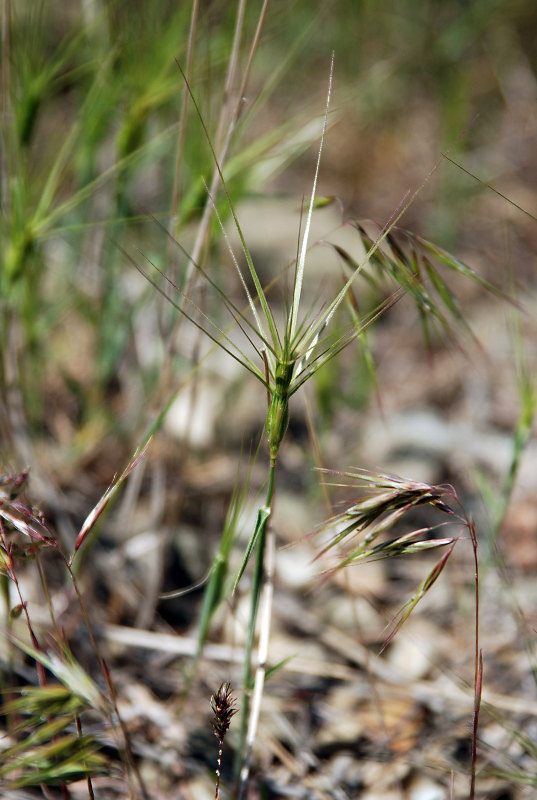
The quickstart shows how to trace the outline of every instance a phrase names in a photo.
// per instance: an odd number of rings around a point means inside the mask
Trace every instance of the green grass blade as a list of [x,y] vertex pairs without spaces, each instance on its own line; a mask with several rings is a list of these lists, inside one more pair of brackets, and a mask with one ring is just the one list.
[[301,297],[306,257],[308,247],[309,235],[315,200],[322,150],[327,126],[328,112],[332,88],[334,57],[332,53],[330,68],[329,80],[321,138],[319,146],[310,202],[306,220],[294,282],[291,312],[288,323],[286,339],[292,349],[298,322],[298,315]]
[[251,476],[254,460],[249,465],[246,477],[240,485],[239,480],[241,476],[237,475],[232,495],[224,523],[219,550],[212,564],[208,583],[205,589],[198,627],[198,650],[196,662],[199,658],[207,639],[212,619],[224,596],[225,588],[225,583],[229,568],[229,560],[237,535],[240,518],[250,488]]
[[415,594],[403,607],[399,613],[397,621],[389,635],[382,645],[381,652],[386,648],[409,617],[414,609],[440,576],[455,546],[454,542],[442,556],[424,580],[419,586]]
[[47,211],[51,206],[54,198],[58,191],[60,178],[67,162],[74,148],[82,126],[85,110],[99,95],[114,57],[113,51],[108,56],[101,65],[90,91],[87,96],[78,118],[67,135],[51,169],[42,191],[40,200],[34,214],[31,227],[37,230],[43,223],[47,216]]
[[116,177],[144,153],[149,146],[154,146],[157,141],[161,141],[175,132],[177,126],[173,125],[154,137],[150,144],[146,144],[119,160],[72,194],[68,198],[46,213],[46,209],[51,205],[56,190],[51,194],[49,206],[45,207],[43,203],[39,205],[44,207],[39,209],[34,214],[30,222],[32,234],[36,237],[50,236],[53,232],[56,235],[63,230],[60,226],[55,227],[57,222],[83,203],[87,199],[92,196],[101,188],[107,184],[112,178]]
[[[277,350],[279,343],[279,337],[275,321],[269,306],[256,270],[243,233],[236,214],[219,161],[206,125],[190,85],[179,63],[178,65],[193,103],[214,161],[228,205],[243,251],[256,291],[270,335],[273,346]],[[260,333],[262,339],[267,338],[262,325],[259,319]],[[214,201],[211,199],[214,209]],[[256,311],[255,316],[258,319]]]
[[290,655],[279,662],[270,668],[266,670],[265,675],[265,682],[266,682],[280,671],[289,663],[295,658],[295,655]]
[[258,512],[255,528],[246,548],[242,562],[234,582],[233,589],[234,593],[245,570],[254,549],[260,538],[264,534],[267,522],[271,513],[271,509],[265,506],[259,509]]

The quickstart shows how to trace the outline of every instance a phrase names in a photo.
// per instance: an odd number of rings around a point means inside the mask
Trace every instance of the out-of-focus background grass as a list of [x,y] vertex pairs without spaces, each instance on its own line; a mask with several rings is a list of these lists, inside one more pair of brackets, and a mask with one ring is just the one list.
[[[151,218],[152,214],[167,227],[170,213],[175,213],[175,232],[185,245],[205,198],[200,176],[211,173],[211,156],[190,108],[177,192],[173,200],[178,117],[185,86],[175,62],[185,59],[190,10],[185,4],[83,4],[66,8],[53,2],[12,4],[9,43],[3,50],[4,135],[2,201],[4,362],[12,360],[28,425],[39,438],[63,439],[66,458],[89,451],[105,433],[135,435],[159,381],[159,357],[147,353],[137,375],[141,395],[125,417],[118,384],[126,377],[145,299],[129,288],[138,281],[117,247],[140,248],[162,267],[170,257],[170,243]],[[510,269],[517,276],[532,276],[535,224],[442,157],[444,152],[533,214],[535,118],[535,10],[531,2],[356,3],[339,1],[313,7],[308,3],[271,3],[231,155],[230,186],[235,201],[281,191],[297,199],[308,190],[315,148],[300,154],[310,120],[318,118],[323,105],[331,50],[335,52],[335,87],[331,110],[332,120],[321,171],[321,191],[341,197],[346,215],[371,218],[383,225],[409,190],[414,190],[436,163],[438,171],[409,210],[402,223],[466,258],[501,283]],[[232,4],[208,3],[201,5],[191,82],[211,133],[222,104],[223,77],[236,10]],[[258,8],[248,5],[245,41],[251,36]],[[278,177],[265,181],[267,154]],[[278,248],[277,231],[272,231],[265,249]],[[6,440],[4,458],[15,458]],[[4,364],[4,390],[11,380]]]
[[[129,287],[138,281],[117,246],[141,249],[164,267],[171,247],[151,215],[167,226],[170,213],[176,213],[175,233],[188,248],[190,231],[205,199],[200,176],[211,173],[210,155],[190,108],[176,196],[173,200],[178,117],[184,85],[175,61],[185,59],[190,10],[185,4],[81,4],[69,8],[50,2],[12,4],[8,43],[3,50],[3,133],[2,230],[3,360],[17,365],[22,405],[33,435],[64,441],[63,458],[88,452],[104,434],[135,434],[159,380],[159,358],[148,353],[136,379],[142,394],[126,416],[118,395],[146,300]],[[336,53],[331,127],[322,164],[321,191],[341,197],[346,214],[386,221],[408,191],[416,188],[436,163],[439,170],[409,210],[403,223],[463,256],[501,283],[507,271],[531,277],[536,228],[533,222],[441,157],[444,152],[533,214],[535,163],[535,10],[531,2],[356,3],[339,1],[313,6],[308,3],[271,3],[232,151],[230,185],[234,200],[281,192],[297,198],[308,191],[315,148],[300,155],[301,142],[308,141],[308,123],[319,116],[324,101],[330,53]],[[222,104],[223,77],[236,10],[233,4],[209,3],[201,5],[191,82],[211,133]],[[245,41],[251,36],[258,8],[248,5]],[[271,231],[265,248],[278,248],[277,231]],[[5,459],[16,457],[5,440]],[[265,181],[269,168],[276,169],[278,177]],[[11,379],[4,363],[4,390]]]

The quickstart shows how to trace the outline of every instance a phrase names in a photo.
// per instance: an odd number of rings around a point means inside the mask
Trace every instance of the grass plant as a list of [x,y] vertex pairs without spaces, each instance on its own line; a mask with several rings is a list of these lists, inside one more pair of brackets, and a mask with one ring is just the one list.
[[[361,336],[369,323],[394,301],[392,297],[378,309],[365,324],[353,325],[331,337],[325,332],[356,278],[370,263],[387,239],[396,256],[381,255],[380,265],[388,268],[403,291],[408,287],[414,292],[424,323],[433,315],[447,323],[437,310],[438,306],[426,291],[420,272],[421,263],[418,249],[413,249],[409,260],[390,234],[396,222],[406,209],[406,204],[375,240],[368,240],[364,230],[359,228],[362,240],[367,242],[368,250],[362,262],[353,265],[353,271],[338,294],[317,316],[300,318],[300,306],[311,222],[315,204],[316,190],[332,84],[331,68],[324,123],[311,196],[294,273],[292,296],[283,332],[279,333],[277,323],[262,286],[227,190],[224,176],[197,105],[196,107],[213,153],[218,174],[222,183],[256,294],[255,300],[251,295],[235,254],[231,252],[233,262],[238,272],[255,325],[231,308],[236,322],[243,330],[248,327],[262,343],[258,347],[247,332],[247,337],[264,363],[265,373],[240,350],[233,350],[233,341],[225,334],[225,343],[220,343],[215,332],[224,335],[205,314],[197,325],[228,352],[266,387],[268,406],[266,423],[269,457],[266,500],[258,510],[256,523],[234,584],[236,588],[251,558],[255,555],[250,618],[246,648],[243,711],[243,743],[239,748],[242,761],[239,798],[244,797],[256,734],[267,667],[276,547],[270,521],[274,499],[276,469],[279,451],[289,423],[289,401],[293,394],[311,378],[320,367],[335,357],[354,340]],[[428,542],[415,538],[420,534],[413,532],[409,541],[396,540],[386,552],[409,552],[447,544],[451,547],[422,584],[417,594],[402,614],[401,623],[407,618],[417,603],[433,584],[442,570],[454,544],[453,539]],[[398,510],[379,526],[379,532],[391,527],[404,512],[415,503],[431,502],[439,508],[442,504],[440,498],[421,495],[421,487],[416,486],[417,497],[410,496],[399,486],[390,498]],[[422,260],[427,274],[450,313],[458,320],[456,303],[445,284],[426,255]],[[422,247],[431,251],[451,267],[471,276],[470,271],[446,253],[427,242],[421,242]],[[258,647],[258,663],[253,681],[252,653],[259,614],[260,624]],[[182,304],[173,303],[187,319],[192,319]],[[365,550],[366,557],[372,556],[371,551]],[[208,192],[216,211],[213,195]],[[349,561],[359,557],[354,552]],[[184,299],[193,307],[187,295]],[[400,264],[405,272],[397,271]]]
[[[391,235],[395,224],[407,207],[406,203],[375,240],[371,240],[360,225],[358,231],[368,247],[364,261],[352,264],[353,269],[340,292],[316,316],[300,319],[300,305],[311,221],[316,199],[316,190],[332,84],[331,69],[324,123],[311,196],[295,268],[291,300],[282,336],[262,286],[230,198],[216,154],[204,127],[227,199],[256,295],[251,295],[235,254],[231,252],[255,325],[232,307],[230,311],[243,333],[247,327],[259,338],[262,346],[257,346],[250,333],[245,334],[265,366],[265,374],[240,350],[234,350],[233,341],[202,312],[202,323],[195,323],[238,361],[266,387],[268,406],[266,425],[269,460],[266,500],[258,511],[255,527],[247,545],[233,588],[237,587],[251,558],[255,555],[251,595],[251,611],[246,647],[242,736],[238,751],[241,761],[239,799],[245,796],[267,669],[276,548],[270,521],[273,505],[278,454],[289,423],[289,401],[293,394],[311,378],[320,367],[335,357],[354,340],[360,338],[369,324],[397,298],[397,294],[382,305],[365,324],[353,325],[331,337],[325,332],[355,279],[377,257],[378,262],[417,303],[426,331],[429,316],[441,321],[445,330],[452,329],[425,287],[421,273],[423,268],[451,317],[458,323],[463,319],[453,296],[429,259],[431,253],[453,269],[475,278],[473,273],[446,252],[423,240],[418,243],[427,254],[423,256],[417,246],[413,246],[409,258]],[[336,546],[351,530],[367,531],[364,542],[342,561],[342,567],[362,558],[405,554],[450,545],[403,610],[389,641],[440,575],[453,549],[455,538],[428,539],[433,529],[421,529],[369,548],[379,534],[391,529],[410,508],[426,503],[449,514],[453,513],[442,499],[438,489],[393,479],[383,486],[391,489],[376,502],[365,501],[366,512],[362,518],[359,506],[353,507],[351,516],[358,515],[328,547]],[[253,677],[252,656],[259,616],[257,668]],[[171,301],[186,318],[192,320],[184,305]],[[380,249],[386,239],[391,247],[390,255]],[[347,263],[351,261],[347,254],[337,249]],[[477,725],[479,702],[476,698],[475,720]],[[214,565],[215,572],[221,564],[220,554]],[[478,699],[478,673],[476,668],[476,695]],[[225,336],[224,344],[220,342],[216,334]],[[149,277],[159,291],[164,291]],[[209,192],[215,210],[214,196]],[[191,308],[191,301],[182,295]]]

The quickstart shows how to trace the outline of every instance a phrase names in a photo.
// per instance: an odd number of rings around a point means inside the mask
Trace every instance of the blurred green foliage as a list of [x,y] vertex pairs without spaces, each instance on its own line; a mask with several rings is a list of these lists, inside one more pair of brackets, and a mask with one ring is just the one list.
[[[190,106],[178,169],[176,153],[184,84],[176,62],[185,65],[191,4],[167,2],[90,2],[67,8],[62,2],[14,3],[4,36],[10,45],[2,53],[1,274],[2,334],[1,376],[4,393],[9,388],[10,360],[18,365],[20,389],[32,423],[44,427],[43,407],[29,399],[41,394],[45,370],[60,372],[78,399],[78,424],[104,405],[133,339],[133,334],[148,298],[126,289],[133,282],[117,244],[140,248],[161,266],[169,262],[170,243],[150,217],[155,214],[166,227],[173,216],[175,233],[188,249],[192,243],[192,225],[198,221],[207,196],[201,177],[208,179],[214,167],[198,121]],[[505,83],[519,64],[535,70],[536,8],[531,0],[488,0],[431,2],[334,0],[324,3],[272,1],[269,6],[242,117],[237,128],[227,172],[233,202],[264,188],[248,179],[261,159],[290,135],[289,121],[300,111],[315,116],[321,108],[331,50],[336,52],[336,98],[357,124],[356,152],[387,130],[398,132],[400,123],[426,104],[437,119],[438,152],[460,140],[456,147],[467,151],[491,140],[506,108]],[[224,102],[224,84],[238,6],[217,0],[202,3],[197,20],[190,81],[209,132],[214,138]],[[92,342],[93,365],[82,380],[49,349],[70,314]],[[429,210],[446,245],[452,247],[465,207],[463,200],[468,187],[453,170],[442,178],[438,205],[447,208],[442,217]],[[260,6],[248,4],[238,57],[244,69]],[[145,364],[152,380],[143,384],[149,395],[157,389],[158,367]],[[173,208],[174,182],[178,175],[177,208]],[[213,239],[221,236],[217,225],[212,226]]]

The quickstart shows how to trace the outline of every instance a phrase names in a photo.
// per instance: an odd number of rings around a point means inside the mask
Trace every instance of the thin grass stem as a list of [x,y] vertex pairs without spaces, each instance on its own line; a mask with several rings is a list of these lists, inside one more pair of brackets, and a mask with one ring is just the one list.
[[[95,798],[91,776],[88,774],[86,777],[86,782],[88,793],[89,800],[95,800]],[[80,718],[78,714],[75,717],[75,722],[76,726],[77,734],[82,739],[83,733],[82,726]]]
[[[173,237],[176,233],[181,187],[182,168],[184,153],[184,147],[187,125],[188,108],[189,102],[188,92],[184,91],[183,95],[179,117],[179,124],[177,136],[175,161],[174,176],[173,181],[169,231]],[[191,76],[194,47],[195,34],[197,26],[199,7],[199,0],[193,0],[187,45],[185,68],[185,73],[189,81]]]
[[475,652],[474,675],[474,709],[472,729],[469,800],[474,800],[475,796],[477,756],[477,739],[481,702],[483,678],[483,659],[480,647],[480,607],[478,542],[474,521],[469,519],[469,528],[473,552],[475,573],[475,639],[474,644]]
[[257,730],[266,672],[271,623],[274,583],[275,535],[270,525],[270,520],[275,484],[275,464],[271,463],[265,506],[267,513],[257,547],[252,593],[252,604],[245,667],[245,689],[249,690],[251,679],[251,657],[258,613],[260,617],[260,628],[257,665],[251,703],[244,703],[243,723],[241,734],[244,730],[244,724],[248,714],[248,725],[244,745],[240,750],[244,755],[239,778],[239,800],[243,799],[249,774],[252,752]]

